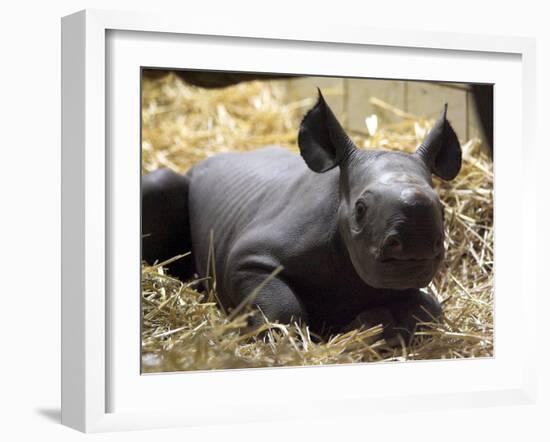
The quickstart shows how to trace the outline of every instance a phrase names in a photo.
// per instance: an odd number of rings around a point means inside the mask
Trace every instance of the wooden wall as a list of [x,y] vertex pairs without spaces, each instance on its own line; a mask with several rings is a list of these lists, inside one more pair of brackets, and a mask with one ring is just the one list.
[[432,118],[437,118],[443,108],[444,103],[448,102],[448,118],[463,143],[472,138],[481,136],[473,103],[473,98],[467,84],[363,79],[348,79],[324,77],[306,77],[287,80],[287,92],[291,98],[297,100],[316,96],[316,87],[320,87],[331,107],[342,123],[348,129],[366,133],[365,118],[373,114],[377,114],[379,121],[379,126],[383,126],[401,121],[403,117],[372,103],[371,98],[376,98],[406,113],[421,117]]

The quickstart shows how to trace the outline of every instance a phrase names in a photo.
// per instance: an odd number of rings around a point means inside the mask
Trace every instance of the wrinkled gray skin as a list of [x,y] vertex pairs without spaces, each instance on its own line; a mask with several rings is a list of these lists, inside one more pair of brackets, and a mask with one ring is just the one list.
[[[304,320],[315,333],[326,334],[361,325],[384,324],[385,339],[396,342],[399,333],[406,341],[419,321],[433,321],[441,315],[441,307],[433,297],[419,290],[431,281],[443,258],[443,208],[433,187],[432,173],[448,181],[457,175],[461,165],[461,149],[455,133],[446,119],[446,108],[438,122],[414,154],[356,149],[319,92],[319,100],[302,121],[299,136],[301,157],[278,147],[266,147],[252,152],[219,154],[199,163],[184,177],[163,168],[143,178],[143,235],[143,258],[148,261],[165,259],[191,248],[195,260],[171,270],[184,278],[196,273],[203,277],[214,272],[208,262],[212,231],[218,296],[227,309],[234,308],[260,285],[254,303],[268,319],[285,323]],[[252,327],[264,321],[258,314],[251,322]],[[283,269],[274,277],[268,278],[280,265]]]

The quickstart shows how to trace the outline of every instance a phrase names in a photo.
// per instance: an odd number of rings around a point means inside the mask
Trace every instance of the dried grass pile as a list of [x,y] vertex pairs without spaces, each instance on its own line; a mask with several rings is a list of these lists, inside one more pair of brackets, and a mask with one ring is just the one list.
[[[176,371],[233,368],[344,363],[401,360],[487,357],[493,354],[493,185],[492,164],[480,149],[480,141],[472,140],[463,145],[464,159],[461,174],[451,183],[437,181],[436,185],[446,209],[447,253],[441,270],[428,289],[444,304],[444,321],[418,333],[410,346],[394,349],[387,346],[381,337],[381,326],[335,335],[325,342],[312,339],[306,327],[266,323],[264,329],[270,330],[263,340],[253,333],[245,334],[240,330],[246,323],[247,311],[227,315],[217,303],[215,292],[202,293],[196,290],[198,281],[180,281],[168,275],[169,262],[142,268],[142,364],[144,372]],[[266,144],[275,143],[296,151],[297,129],[302,115],[315,101],[314,90],[311,98],[297,102],[288,101],[284,84],[276,82],[249,82],[223,89],[207,90],[187,85],[173,75],[143,81],[142,126],[143,173],[165,166],[184,173],[196,162],[216,153],[231,150],[250,150]],[[401,123],[381,128],[369,124],[370,135],[353,137],[358,146],[413,151],[433,122],[408,115]],[[326,95],[342,91],[324,91]]]

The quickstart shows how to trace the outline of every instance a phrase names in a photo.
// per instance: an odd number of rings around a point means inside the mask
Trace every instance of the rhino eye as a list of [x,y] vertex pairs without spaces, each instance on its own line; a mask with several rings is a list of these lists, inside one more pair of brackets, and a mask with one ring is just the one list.
[[364,217],[366,213],[367,209],[366,204],[362,201],[358,201],[355,206],[355,215],[356,221],[361,221]]

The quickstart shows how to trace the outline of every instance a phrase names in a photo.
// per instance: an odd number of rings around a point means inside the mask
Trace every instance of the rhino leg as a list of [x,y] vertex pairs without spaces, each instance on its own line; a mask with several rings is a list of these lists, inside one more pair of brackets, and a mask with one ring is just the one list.
[[436,322],[441,318],[442,310],[440,303],[432,296],[420,290],[415,289],[411,289],[394,295],[396,296],[389,295],[391,300],[383,305],[367,310],[358,315],[349,328],[356,328],[359,326],[371,327],[380,324],[384,325],[383,337],[389,345],[398,346],[403,342],[406,344],[410,343],[415,331],[421,327],[420,323]]
[[238,305],[246,300],[259,311],[250,318],[249,325],[252,328],[256,328],[262,325],[265,321],[264,317],[271,322],[278,322],[284,324],[307,322],[307,314],[302,304],[296,296],[291,287],[278,277],[264,271],[250,270],[241,270],[233,274],[230,291],[232,300],[234,305]]
[[[168,169],[159,169],[146,175],[142,179],[142,260],[150,264],[167,260],[175,256],[186,253],[191,251],[191,240],[188,207],[188,191],[189,183],[187,177],[174,172]],[[187,279],[193,276],[195,272],[193,257],[187,256],[168,265],[169,273],[182,279]]]

